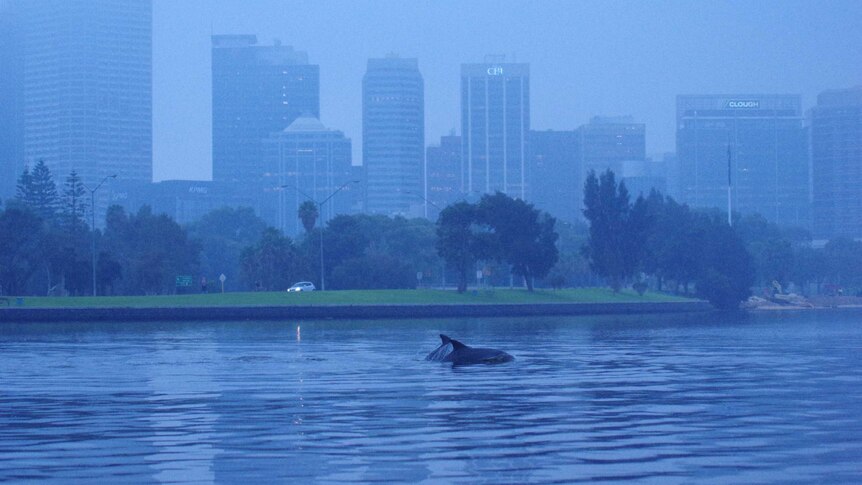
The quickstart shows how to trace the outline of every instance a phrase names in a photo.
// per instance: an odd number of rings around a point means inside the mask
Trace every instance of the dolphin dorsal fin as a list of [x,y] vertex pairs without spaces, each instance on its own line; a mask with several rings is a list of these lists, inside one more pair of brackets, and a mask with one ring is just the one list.
[[443,345],[452,343],[453,350],[457,350],[463,348],[469,348],[468,346],[443,334],[439,334],[442,341]]
[[453,346],[453,350],[457,350],[465,348],[469,348],[469,347],[462,343],[456,340],[450,338],[450,342]]

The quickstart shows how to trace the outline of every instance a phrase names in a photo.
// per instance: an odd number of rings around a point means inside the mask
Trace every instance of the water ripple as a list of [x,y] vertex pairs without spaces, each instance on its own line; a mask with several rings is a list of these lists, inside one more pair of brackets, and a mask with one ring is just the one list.
[[[643,483],[786,483],[803,482],[859,483],[862,454],[862,362],[862,314],[851,312],[806,313],[742,318],[719,316],[696,322],[681,316],[515,319],[394,322],[302,322],[302,341],[296,341],[296,322],[177,324],[10,325],[0,328],[0,481],[205,483],[243,481],[343,482],[552,483],[639,481]],[[484,347],[502,348],[517,357],[505,365],[456,367],[423,361],[441,331]]]

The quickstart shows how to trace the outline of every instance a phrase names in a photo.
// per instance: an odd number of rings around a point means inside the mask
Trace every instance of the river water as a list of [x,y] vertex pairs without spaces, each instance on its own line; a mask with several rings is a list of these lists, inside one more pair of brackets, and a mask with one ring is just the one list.
[[[840,310],[751,315],[687,315],[420,320],[194,323],[36,324],[0,326],[0,481],[119,483],[293,482],[560,483],[634,480],[640,483],[862,483],[862,311]],[[441,331],[471,345],[503,349],[517,358],[509,364],[458,367],[423,360],[438,344]]]

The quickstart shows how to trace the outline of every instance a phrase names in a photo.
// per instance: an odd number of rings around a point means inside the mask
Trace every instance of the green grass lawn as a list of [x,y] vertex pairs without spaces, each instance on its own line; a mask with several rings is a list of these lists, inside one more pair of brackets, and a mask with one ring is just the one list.
[[624,291],[617,294],[606,288],[582,288],[561,290],[537,290],[531,293],[523,289],[502,289],[471,291],[460,295],[453,290],[358,290],[299,293],[271,292],[227,293],[153,296],[77,297],[24,297],[24,307],[168,307],[213,306],[332,305],[409,304],[460,304],[469,303],[492,304],[524,303],[611,302],[636,302],[685,301],[685,298],[657,293],[647,293],[642,296],[630,291]]

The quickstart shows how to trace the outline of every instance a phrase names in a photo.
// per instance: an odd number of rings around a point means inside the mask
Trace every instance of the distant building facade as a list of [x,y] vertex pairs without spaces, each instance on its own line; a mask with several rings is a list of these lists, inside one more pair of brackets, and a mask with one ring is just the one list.
[[424,197],[428,200],[428,219],[436,220],[440,210],[457,201],[461,196],[461,157],[462,137],[454,135],[440,137],[439,145],[428,146],[426,152],[427,180]]
[[641,196],[645,198],[654,190],[664,195],[668,194],[668,187],[665,163],[662,161],[654,161],[650,159],[644,160],[635,160],[623,161],[618,175],[618,180],[624,182],[632,202]]
[[862,85],[855,88],[825,91],[818,96],[816,105],[809,113],[811,136],[813,208],[813,230],[815,237],[829,239],[839,236],[862,238]]
[[262,159],[263,141],[272,133],[282,131],[304,113],[319,119],[319,66],[309,64],[307,54],[277,42],[273,45],[260,45],[255,35],[217,35],[212,37],[212,139],[213,181],[232,182],[264,187],[270,182]]
[[583,194],[583,180],[580,165],[578,132],[574,130],[564,131],[529,131],[528,156],[528,182],[527,199],[537,207],[564,221],[573,222],[582,218],[579,211]]
[[593,170],[597,176],[609,169],[614,172],[618,181],[622,180],[624,164],[639,161],[643,162],[646,158],[646,128],[644,123],[635,123],[633,116],[595,116],[586,124],[582,125],[577,129],[578,141],[578,162],[580,169],[580,182],[578,202],[578,215],[582,217],[583,201],[583,183],[586,179],[588,174]]
[[810,221],[808,139],[801,107],[801,100],[799,95],[739,95],[698,95],[677,97],[677,152],[679,168],[680,199],[693,206],[727,209],[728,157],[730,161],[732,211],[744,213],[758,213],[774,223],[807,227]]
[[292,237],[302,233],[304,229],[298,215],[299,206],[309,198],[318,203],[325,201],[319,209],[318,225],[323,225],[337,215],[355,212],[358,196],[361,192],[361,184],[353,183],[351,161],[351,140],[340,131],[328,129],[315,117],[299,117],[283,131],[271,134],[264,147],[264,159],[268,172],[274,174],[274,181],[279,189],[271,193],[274,204],[273,210],[264,211],[263,218]]
[[366,178],[366,210],[371,213],[390,215],[414,215],[423,205],[421,198],[425,179],[424,166],[424,82],[418,67],[418,59],[390,56],[385,58],[369,59],[362,85],[363,112],[362,143],[363,166]]
[[149,206],[154,214],[166,214],[178,223],[183,225],[195,222],[212,211],[225,207],[251,207],[258,213],[261,201],[257,194],[252,193],[232,183],[222,182],[178,180],[170,180],[153,183],[118,180],[105,190],[109,195],[109,204],[122,206],[129,213],[137,213],[143,206]]
[[0,173],[4,174],[0,179],[0,200],[7,200],[15,196],[17,178],[22,173],[25,163],[23,137],[23,102],[24,72],[21,42],[19,13],[10,0],[0,0]]
[[[60,187],[72,169],[77,172],[86,186],[93,187],[107,176],[117,174],[117,180],[152,182],[152,6],[150,0],[66,0],[62,1],[15,1],[4,4],[14,18],[20,58],[16,59],[13,69],[23,69],[23,74],[9,73],[22,83],[20,98],[20,128],[23,141],[23,161],[31,165],[43,159]],[[106,190],[97,193],[97,219],[101,220],[107,199]],[[7,52],[0,56],[15,55]]]
[[461,64],[461,97],[462,169],[462,193],[492,193],[499,191],[517,198],[525,199],[527,187],[527,140],[530,128],[530,75],[529,64],[519,63],[507,63],[500,59],[480,64]]
[[580,156],[580,162],[583,178],[591,171],[595,171],[597,175],[609,169],[618,174],[622,171],[622,161],[641,160],[646,159],[646,129],[644,123],[635,123],[633,117],[629,116],[608,117],[594,116],[588,124],[581,125],[578,129]]

